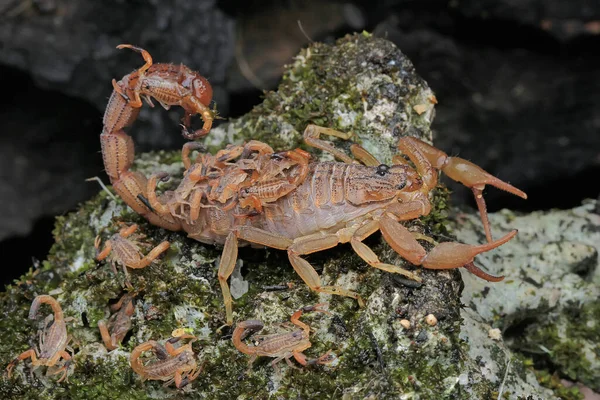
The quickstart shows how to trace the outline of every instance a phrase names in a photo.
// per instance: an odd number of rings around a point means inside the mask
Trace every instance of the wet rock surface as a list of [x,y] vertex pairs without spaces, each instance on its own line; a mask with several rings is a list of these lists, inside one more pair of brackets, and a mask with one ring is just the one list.
[[[247,292],[234,301],[234,320],[261,319],[268,328],[288,320],[293,311],[307,305],[328,301],[331,315],[308,315],[302,319],[315,329],[307,355],[313,357],[331,350],[337,360],[329,366],[315,366],[300,372],[283,366],[281,375],[276,374],[266,358],[256,362],[251,372],[245,373],[248,357],[236,351],[230,342],[230,328],[223,327],[224,313],[215,265],[222,250],[189,240],[183,234],[154,228],[102,192],[75,212],[59,218],[54,232],[56,241],[46,261],[0,295],[3,316],[1,324],[0,364],[6,365],[13,357],[30,347],[40,324],[26,319],[31,300],[38,294],[51,294],[60,301],[67,317],[75,354],[68,382],[57,384],[41,367],[32,372],[28,361],[18,363],[14,378],[0,377],[0,392],[7,398],[82,398],[99,397],[140,398],[203,398],[209,393],[212,398],[281,398],[335,396],[350,398],[410,396],[414,398],[495,398],[499,393],[528,393],[537,398],[552,398],[548,391],[538,386],[533,374],[519,359],[512,359],[507,379],[502,379],[507,358],[503,345],[481,333],[479,317],[461,311],[461,283],[459,271],[420,270],[423,285],[406,284],[402,279],[369,267],[345,245],[310,257],[325,281],[358,291],[365,298],[366,308],[359,308],[353,299],[312,293],[294,273],[284,252],[241,248],[242,278],[249,283]],[[383,160],[388,160],[399,135],[410,134],[429,140],[433,115],[432,92],[414,70],[409,60],[390,42],[367,35],[353,35],[339,40],[334,47],[317,43],[301,53],[287,71],[277,92],[268,93],[263,104],[233,123],[212,133],[208,140],[211,148],[248,137],[267,140],[276,147],[287,147],[298,143],[303,126],[312,121],[355,132],[359,141]],[[157,263],[141,270],[131,271],[131,283],[138,291],[131,334],[120,349],[108,353],[102,345],[96,323],[109,315],[108,305],[121,296],[123,275],[113,276],[107,263],[95,263],[94,237],[99,234],[105,239],[119,228],[117,222],[138,223],[150,242],[171,241],[171,248]],[[150,339],[165,340],[179,327],[203,338],[192,346],[205,366],[197,380],[183,389],[163,388],[159,381],[142,382],[129,366],[129,353],[137,344]],[[446,239],[447,191],[440,187],[432,193],[434,210],[428,218],[410,222],[411,228],[424,232],[438,240]],[[137,156],[136,169],[147,174],[163,169],[175,175],[182,169],[178,154],[161,152]],[[382,260],[412,268],[375,236],[369,243]],[[473,357],[475,337],[481,337],[489,357],[484,360],[488,373],[482,369],[482,359]],[[287,291],[271,291],[262,288],[282,285],[289,281],[295,284]]]

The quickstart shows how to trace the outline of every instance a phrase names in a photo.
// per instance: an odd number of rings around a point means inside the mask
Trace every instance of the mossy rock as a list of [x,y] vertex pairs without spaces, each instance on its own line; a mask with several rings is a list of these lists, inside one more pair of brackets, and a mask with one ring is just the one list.
[[[240,248],[240,272],[231,286],[246,280],[249,290],[234,301],[234,320],[259,319],[272,329],[301,307],[327,301],[331,315],[311,314],[302,317],[315,331],[306,355],[313,358],[331,349],[337,360],[329,366],[313,366],[299,372],[283,365],[278,375],[269,364],[271,359],[260,359],[247,374],[248,356],[238,352],[231,343],[231,328],[223,327],[225,318],[216,265],[222,250],[195,242],[180,232],[170,232],[151,226],[122,203],[102,192],[72,213],[56,219],[55,242],[47,259],[0,294],[3,316],[0,322],[0,366],[34,344],[38,323],[26,319],[33,297],[49,293],[59,300],[65,312],[75,354],[68,382],[56,383],[55,377],[45,377],[45,366],[32,373],[29,361],[20,362],[10,380],[5,373],[0,379],[1,398],[80,399],[98,398],[123,399],[167,398],[255,399],[270,398],[361,398],[467,399],[496,397],[502,385],[513,394],[531,393],[549,398],[549,392],[527,381],[533,373],[511,374],[504,384],[501,371],[492,379],[481,374],[479,361],[469,355],[469,346],[460,335],[464,328],[460,297],[462,283],[459,272],[419,270],[424,282],[418,286],[391,274],[368,267],[347,245],[311,255],[310,261],[322,275],[323,281],[360,292],[367,304],[363,309],[352,299],[312,293],[290,267],[285,251]],[[435,96],[415,71],[410,61],[392,43],[365,33],[346,36],[333,45],[315,43],[300,53],[286,71],[278,91],[266,93],[264,102],[245,116],[211,132],[206,142],[213,151],[228,143],[257,138],[280,150],[300,145],[302,131],[307,124],[314,123],[356,133],[354,138],[385,163],[391,160],[398,137],[409,134],[431,142],[430,125],[434,115]],[[137,223],[153,245],[165,240],[172,242],[169,251],[150,267],[130,271],[132,285],[139,290],[131,333],[119,349],[107,353],[97,328],[98,320],[108,317],[108,306],[122,295],[123,274],[114,277],[108,264],[95,262],[94,238],[99,234],[105,239],[119,229],[117,222]],[[129,352],[138,344],[150,339],[166,340],[176,328],[183,328],[202,339],[192,344],[205,368],[196,381],[182,389],[163,387],[160,381],[141,381],[129,366]],[[411,226],[441,241],[446,234],[448,191],[441,187],[432,193],[433,212],[426,218],[410,222]],[[147,174],[165,170],[176,176],[183,171],[178,153],[140,154],[133,168]],[[367,241],[382,260],[413,269],[375,235]],[[489,363],[506,364],[505,348],[484,337],[482,341],[492,355]],[[264,288],[292,282],[291,289],[270,292]],[[425,315],[436,315],[437,325],[426,324]],[[335,143],[347,149],[350,143]]]

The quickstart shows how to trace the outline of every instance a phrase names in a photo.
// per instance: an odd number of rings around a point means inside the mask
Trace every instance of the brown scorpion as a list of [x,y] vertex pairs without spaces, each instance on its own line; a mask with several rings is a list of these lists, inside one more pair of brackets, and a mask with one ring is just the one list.
[[[484,279],[495,281],[504,279],[486,274],[472,263],[476,255],[502,245],[516,235],[516,229],[495,242],[492,238],[482,193],[486,183],[525,198],[525,193],[491,175],[472,163],[457,157],[452,157],[416,138],[404,137],[399,140],[398,148],[414,163],[415,169],[404,158],[396,156],[391,166],[380,163],[364,150],[353,152],[365,165],[359,164],[327,142],[320,139],[322,133],[346,138],[350,135],[309,124],[304,133],[305,143],[330,152],[346,162],[309,162],[306,178],[293,190],[269,203],[262,213],[257,213],[250,218],[239,218],[246,212],[238,202],[235,207],[226,209],[215,204],[209,205],[202,203],[201,195],[194,207],[189,208],[194,218],[171,212],[179,207],[181,199],[201,187],[198,182],[190,180],[192,164],[178,189],[164,193],[160,198],[154,194],[158,178],[164,178],[165,174],[154,175],[145,188],[146,179],[140,174],[135,187],[123,199],[133,208],[154,224],[170,230],[185,230],[190,238],[206,243],[224,245],[218,273],[226,308],[227,324],[233,323],[232,303],[227,280],[235,268],[238,245],[266,246],[287,251],[292,266],[309,287],[315,291],[346,296],[362,301],[357,293],[338,286],[323,285],[320,277],[314,269],[302,256],[349,242],[357,254],[371,266],[390,272],[402,274],[417,281],[422,280],[417,275],[398,266],[381,262],[363,240],[380,229],[384,238],[396,252],[413,264],[432,269],[446,269],[464,267]],[[472,245],[450,242],[437,244],[428,254],[415,237],[401,222],[427,215],[430,211],[429,192],[437,185],[438,169],[471,188],[477,199],[489,244]],[[133,160],[133,147],[128,151],[117,151],[118,147],[103,146],[105,165],[110,176],[118,177],[134,173],[127,171]],[[224,169],[221,176],[227,177],[229,170]],[[239,171],[237,163],[228,167]],[[113,185],[121,185],[120,179],[115,179]],[[119,130],[119,137],[126,137],[131,139]]]
[[[178,188],[158,196],[154,193],[158,182],[167,178],[165,173],[157,173],[149,180],[140,173],[130,171],[134,156],[133,140],[122,130],[132,122],[131,106],[119,95],[119,103],[110,102],[104,121],[105,127],[101,136],[102,150],[105,168],[116,191],[130,207],[155,225],[172,230],[185,230],[190,238],[206,243],[223,246],[218,275],[225,303],[227,324],[233,324],[232,300],[227,282],[236,264],[238,246],[265,246],[287,251],[290,262],[297,273],[312,290],[354,298],[363,303],[358,293],[338,286],[323,284],[317,272],[302,256],[334,247],[341,243],[350,243],[355,252],[370,266],[389,272],[401,274],[417,281],[422,281],[416,274],[398,266],[382,262],[362,240],[380,230],[384,239],[400,255],[412,264],[431,269],[449,269],[463,267],[482,278],[491,281],[498,281],[504,278],[489,275],[475,266],[473,260],[476,255],[494,249],[517,235],[515,230],[493,241],[482,194],[485,185],[491,185],[526,199],[526,193],[493,176],[474,164],[461,158],[449,156],[442,151],[414,137],[399,138],[398,148],[408,160],[398,154],[391,165],[384,165],[364,149],[354,145],[351,150],[358,162],[319,137],[326,134],[348,139],[352,135],[309,124],[304,131],[304,140],[307,145],[329,152],[344,162],[324,162],[285,159],[285,167],[278,167],[282,161],[275,154],[263,164],[262,170],[275,171],[274,196],[265,201],[268,196],[243,202],[245,191],[258,193],[268,184],[253,176],[252,171],[258,171],[258,158],[269,156],[270,151],[254,142],[254,147],[263,150],[242,149],[239,158],[233,162],[240,149],[229,155],[229,161],[220,166],[211,176],[205,175],[206,166],[214,163],[210,155],[198,156],[195,164],[184,157],[187,171]],[[428,254],[418,241],[424,236],[415,236],[401,222],[428,215],[431,210],[429,195],[438,183],[438,170],[472,189],[479,208],[488,243],[479,246],[452,242],[438,243]],[[225,197],[234,202],[227,205],[210,200],[206,193],[227,181]],[[285,183],[293,184],[283,190]],[[188,157],[193,146],[186,150]],[[286,180],[286,175],[296,178]]]

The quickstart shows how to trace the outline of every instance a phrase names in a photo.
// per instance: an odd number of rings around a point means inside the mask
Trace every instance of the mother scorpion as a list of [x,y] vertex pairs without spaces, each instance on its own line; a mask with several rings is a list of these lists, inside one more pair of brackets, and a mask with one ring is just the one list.
[[[398,154],[390,166],[383,164],[365,150],[355,145],[350,149],[358,162],[319,137],[322,133],[349,140],[350,134],[309,124],[303,133],[304,142],[308,145],[331,153],[343,162],[320,162],[303,158],[299,150],[274,154],[267,145],[254,141],[225,153],[221,158],[201,154],[193,165],[188,157],[189,151],[198,145],[191,144],[183,149],[183,159],[187,170],[179,187],[158,197],[155,193],[157,181],[167,179],[166,173],[154,174],[149,181],[142,174],[129,171],[134,159],[133,140],[122,130],[135,120],[136,113],[129,99],[139,96],[161,98],[166,94],[140,85],[131,87],[132,93],[125,98],[116,86],[104,116],[104,128],[101,139],[105,168],[114,188],[127,204],[153,224],[173,231],[184,230],[190,238],[206,243],[224,246],[217,273],[223,294],[228,326],[233,323],[232,300],[227,282],[236,264],[238,247],[248,245],[286,250],[292,267],[313,291],[352,297],[364,305],[359,293],[337,286],[323,285],[319,274],[302,256],[334,247],[349,242],[356,253],[371,266],[388,272],[401,274],[416,281],[422,280],[418,275],[398,266],[381,262],[377,256],[362,240],[380,230],[384,239],[397,253],[412,264],[430,269],[450,269],[462,267],[487,281],[500,281],[505,277],[488,275],[473,264],[474,256],[504,244],[516,235],[516,229],[497,240],[493,240],[482,193],[487,184],[526,199],[526,193],[493,176],[469,161],[456,157],[450,157],[442,151],[414,137],[401,137],[397,147],[414,165]],[[448,242],[436,244],[428,253],[417,240],[424,238],[410,232],[401,222],[428,215],[431,210],[429,194],[437,185],[439,171],[472,189],[480,212],[488,244],[476,245]],[[206,195],[222,181],[229,182],[226,199],[233,200],[225,206]],[[256,193],[265,193],[264,187],[270,187],[274,195],[258,198],[243,207],[240,201],[251,189]],[[269,179],[261,180],[260,171],[270,171]],[[268,157],[259,169],[259,157]],[[211,175],[215,163],[222,164]],[[230,178],[241,173],[247,174],[237,179]],[[259,172],[258,177],[248,171]],[[126,77],[121,82],[133,81]]]

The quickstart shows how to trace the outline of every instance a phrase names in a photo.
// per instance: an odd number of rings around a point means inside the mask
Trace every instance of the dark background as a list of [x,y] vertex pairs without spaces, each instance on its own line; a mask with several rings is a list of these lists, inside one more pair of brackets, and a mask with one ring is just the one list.
[[[520,211],[576,207],[584,198],[598,198],[600,187],[600,3],[596,0],[564,0],[336,1],[242,1],[174,0],[168,1],[0,0],[0,130],[0,252],[3,256],[2,283],[9,283],[34,264],[36,259],[43,260],[52,242],[53,216],[65,214],[99,191],[98,184],[84,180],[97,175],[107,182],[99,152],[102,115],[112,88],[110,83],[143,64],[140,56],[128,50],[115,50],[117,43],[132,43],[148,49],[156,62],[184,63],[210,79],[221,116],[239,117],[261,101],[262,90],[275,89],[283,67],[310,40],[332,42],[343,34],[365,30],[393,41],[413,61],[419,74],[428,82],[439,100],[434,127],[436,146],[451,154],[466,158],[529,193],[527,202],[492,189],[485,194],[491,211],[506,207]],[[177,149],[183,144],[178,125],[182,110],[174,108],[170,112],[145,106],[132,132],[138,150]],[[455,205],[475,207],[469,191],[452,184]]]

